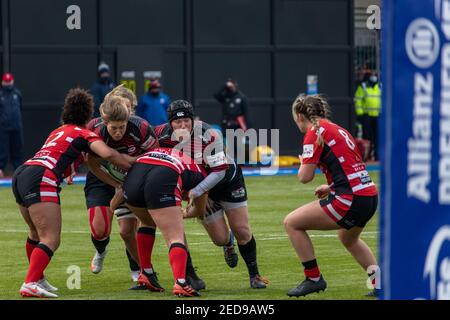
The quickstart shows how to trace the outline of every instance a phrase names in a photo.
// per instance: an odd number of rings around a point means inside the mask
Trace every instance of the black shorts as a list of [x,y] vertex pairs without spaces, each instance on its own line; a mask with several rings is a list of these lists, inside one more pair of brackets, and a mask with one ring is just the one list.
[[208,195],[210,199],[214,200],[216,202],[223,202],[238,203],[247,201],[247,192],[244,177],[242,171],[237,165],[236,169],[233,175],[217,185],[210,190]]
[[135,207],[151,209],[158,209],[176,206],[181,206],[181,176],[174,170],[164,166],[159,166],[139,163],[135,163],[129,171],[123,185],[125,199],[128,204]]
[[86,177],[86,184],[84,188],[87,209],[100,206],[109,206],[111,200],[114,196],[115,192],[115,188],[109,185],[104,183],[100,180],[94,175],[89,171]]
[[50,170],[42,166],[32,165],[21,165],[14,173],[12,183],[12,189],[17,203],[27,208],[34,204],[44,202],[51,202],[60,204],[60,198],[59,194],[61,189],[59,185],[59,182],[55,174]]
[[339,226],[348,230],[355,226],[363,228],[371,218],[372,218],[376,211],[378,203],[378,196],[368,196],[346,195],[333,195],[331,194],[325,199],[320,200],[320,204],[325,213],[329,215]]

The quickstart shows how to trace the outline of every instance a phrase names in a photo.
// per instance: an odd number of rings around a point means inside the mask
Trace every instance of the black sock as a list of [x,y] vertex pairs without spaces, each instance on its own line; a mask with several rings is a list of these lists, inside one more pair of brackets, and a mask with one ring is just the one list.
[[127,249],[126,250],[126,254],[129,262],[129,266],[131,271],[140,271],[140,267],[139,265],[133,258]]
[[253,236],[253,234],[251,240],[247,243],[243,245],[238,245],[240,253],[244,260],[247,266],[250,277],[252,278],[259,274],[256,255],[257,257],[256,246],[256,242]]
[[187,276],[188,274],[191,275],[195,273],[195,270],[192,261],[191,256],[189,250],[187,250],[187,255],[186,272]]
[[94,246],[99,254],[101,254],[105,251],[108,244],[109,244],[110,239],[109,235],[106,239],[102,240],[99,240],[95,239],[91,234],[91,239]]
[[306,269],[312,269],[317,267],[318,266],[317,261],[318,260],[314,259],[306,262],[302,262],[302,264],[305,270]]

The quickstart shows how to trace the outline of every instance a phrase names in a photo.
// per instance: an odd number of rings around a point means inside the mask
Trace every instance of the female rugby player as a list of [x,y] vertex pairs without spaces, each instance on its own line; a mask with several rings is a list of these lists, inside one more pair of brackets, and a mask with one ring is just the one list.
[[99,136],[85,128],[93,112],[93,97],[82,89],[70,89],[65,99],[62,116],[63,125],[52,132],[42,147],[35,155],[16,170],[13,177],[12,188],[21,213],[29,228],[29,238],[26,245],[26,250],[30,265],[25,280],[19,291],[23,297],[58,297],[52,292],[57,290],[44,279],[44,271],[48,265],[53,254],[59,248],[61,229],[60,185],[64,178],[69,177],[84,160],[82,152],[91,152],[127,170],[134,159],[120,154],[106,145]]
[[[100,136],[107,145],[120,152],[135,157],[156,146],[157,141],[153,130],[146,120],[130,114],[132,107],[136,100],[133,93],[129,89],[119,86],[106,96],[100,108],[101,117],[91,120],[87,127]],[[113,213],[110,208],[110,202],[114,196],[116,188],[120,188],[123,181],[119,176],[115,180],[100,169],[100,164],[89,156],[90,171],[87,175],[85,190],[86,201],[89,213],[89,218],[91,229],[91,239],[96,249],[96,253],[91,262],[91,269],[93,273],[99,273],[102,269],[110,237],[112,217]],[[134,214],[125,206],[119,206],[114,212],[118,221],[120,234],[124,242],[133,280],[137,281],[140,269],[138,262],[138,257],[136,241],[136,233],[138,222]],[[143,228],[138,230],[138,236],[142,233],[148,233],[154,243],[155,228]]]
[[368,173],[359,151],[356,146],[354,139],[349,132],[327,119],[330,113],[329,106],[326,100],[319,95],[308,96],[300,95],[294,102],[292,108],[293,117],[300,131],[305,134],[303,144],[302,163],[298,173],[298,177],[301,183],[307,183],[313,180],[316,168],[319,167],[326,176],[328,184],[319,186],[314,192],[319,199],[300,207],[289,214],[284,221],[286,231],[296,252],[304,267],[305,280],[296,287],[288,291],[289,296],[304,296],[311,293],[325,290],[327,285],[318,267],[312,243],[306,231],[311,230],[338,230],[339,239],[366,272],[371,267],[376,269],[377,261],[369,247],[359,237],[366,224],[376,212],[378,198],[377,190]]
[[[200,295],[186,280],[186,267],[188,256],[184,235],[183,216],[181,210],[181,202],[185,194],[203,180],[206,175],[204,169],[193,162],[191,158],[185,155],[179,150],[167,148],[155,148],[138,158],[128,173],[123,186],[124,197],[128,206],[139,218],[143,226],[152,226],[154,222],[163,235],[169,248],[169,259],[174,279],[173,294],[177,296],[190,297]],[[153,283],[146,273],[145,267],[143,268],[138,282],[152,291],[165,291],[162,287]],[[203,211],[207,198],[207,194],[194,200],[195,206]],[[150,252],[139,250],[139,260],[141,264],[148,262]],[[137,238],[138,244],[141,240],[146,241],[146,239]]]
[[[156,127],[155,131],[158,137],[160,146],[180,148],[197,162],[206,168],[208,175],[205,179],[189,192],[191,198],[196,198],[208,192],[210,203],[208,213],[202,222],[210,237],[215,244],[223,247],[226,262],[232,268],[237,265],[238,259],[234,246],[233,232],[237,240],[240,253],[246,263],[249,274],[251,288],[266,288],[267,280],[260,276],[257,263],[256,242],[251,232],[248,219],[247,194],[244,178],[241,170],[232,159],[226,156],[223,147],[222,138],[207,124],[201,121],[194,121],[194,113],[192,105],[188,101],[178,100],[171,103],[168,109],[169,123]],[[189,275],[195,270],[188,259],[188,278],[194,278]],[[232,231],[231,233],[224,219],[225,212]],[[195,289],[198,283],[195,279],[189,279]]]

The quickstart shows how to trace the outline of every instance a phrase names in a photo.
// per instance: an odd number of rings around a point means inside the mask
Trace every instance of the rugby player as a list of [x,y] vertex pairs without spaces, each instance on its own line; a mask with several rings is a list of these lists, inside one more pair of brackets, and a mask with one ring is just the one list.
[[[194,199],[209,192],[209,199],[208,213],[202,222],[210,237],[215,244],[223,247],[226,262],[232,268],[237,265],[238,259],[234,244],[234,235],[237,240],[240,253],[246,263],[249,274],[251,288],[266,288],[267,280],[260,276],[257,263],[256,242],[249,227],[247,201],[247,193],[244,179],[241,169],[224,153],[222,138],[208,124],[201,121],[194,121],[194,113],[192,105],[188,101],[178,100],[171,103],[168,109],[169,123],[154,128],[160,145],[161,146],[180,149],[189,154],[198,164],[202,164],[208,172],[208,176],[189,192],[189,196]],[[193,286],[199,290],[201,283],[196,279],[195,270],[190,259],[188,259],[187,272],[189,280]],[[225,212],[232,231],[231,232],[223,217]],[[184,216],[193,217],[192,212]],[[201,217],[207,212],[203,210]]]
[[301,132],[305,134],[303,141],[302,163],[298,172],[298,178],[301,183],[308,183],[314,179],[316,167],[320,168],[327,178],[327,185],[322,185],[316,188],[315,193],[319,199],[300,207],[289,214],[284,221],[285,229],[298,256],[303,265],[305,278],[298,286],[288,291],[288,296],[304,296],[308,294],[325,290],[327,285],[317,263],[312,243],[306,231],[311,230],[338,230],[339,239],[365,271],[377,266],[377,261],[371,250],[364,241],[360,239],[360,234],[377,209],[378,195],[377,189],[369,175],[360,153],[351,134],[346,130],[329,120],[330,109],[326,100],[321,95],[299,95],[292,105],[292,112],[294,120]]
[[[173,294],[182,297],[191,297],[201,295],[186,280],[186,267],[188,256],[185,240],[181,202],[186,193],[204,179],[206,173],[202,167],[194,163],[192,159],[178,150],[167,148],[155,148],[138,158],[126,177],[123,187],[123,194],[127,204],[138,217],[144,227],[154,223],[161,231],[169,248],[169,259],[174,279]],[[164,291],[164,289],[150,279],[144,267],[139,278],[138,283],[145,285],[150,291]],[[207,194],[193,200],[198,210],[203,210],[206,204]],[[141,264],[149,262],[149,252],[145,250],[139,250],[139,260]],[[147,239],[138,238],[138,243]]]
[[[107,145],[121,153],[135,157],[156,146],[157,141],[153,130],[146,120],[130,114],[132,107],[136,100],[130,90],[123,87],[118,87],[106,96],[100,108],[101,117],[91,120],[87,127],[100,136]],[[100,164],[89,156],[89,162],[91,171],[87,174],[85,190],[86,203],[88,208],[92,242],[96,248],[96,252],[91,262],[91,269],[93,273],[101,272],[107,252],[107,247],[110,237],[112,217],[113,213],[110,208],[110,202],[114,196],[116,188],[120,188],[123,180],[119,178],[105,177],[106,173],[100,169]],[[114,212],[119,225],[119,231],[126,247],[126,252],[133,280],[137,281],[140,271],[136,241],[136,233],[138,222],[135,216],[127,207],[122,205],[117,208]],[[155,228],[144,228],[138,230],[138,235],[144,231],[151,234],[154,243]]]
[[92,116],[94,106],[92,96],[84,90],[77,88],[70,90],[66,96],[61,119],[63,125],[51,132],[45,143],[38,152],[15,171],[12,183],[13,192],[20,211],[29,228],[29,233],[26,245],[26,251],[29,262],[28,272],[19,292],[24,297],[38,297],[53,298],[58,296],[54,293],[57,289],[49,284],[44,276],[44,272],[60,243],[61,226],[60,185],[65,178],[71,176],[84,160],[83,152],[93,152],[98,156],[124,169],[128,169],[134,160],[130,157],[121,154],[107,146],[98,135],[85,128],[87,123]]

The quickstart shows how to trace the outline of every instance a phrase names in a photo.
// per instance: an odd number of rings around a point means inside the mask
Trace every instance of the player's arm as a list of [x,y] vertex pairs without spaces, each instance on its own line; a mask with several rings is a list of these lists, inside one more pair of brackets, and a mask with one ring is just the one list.
[[102,140],[96,140],[91,143],[89,147],[94,152],[99,156],[104,159],[118,166],[123,169],[128,170],[136,159],[125,154],[122,154],[113,149],[109,148]]
[[124,197],[122,186],[119,186],[119,187],[115,189],[115,194],[111,200],[110,203],[110,210],[114,212],[124,201],[125,200]]
[[317,167],[317,165],[320,161],[320,157],[323,150],[323,146],[316,144],[317,136],[314,132],[310,131],[305,134],[303,145],[303,152],[300,158],[301,160],[301,164],[297,176],[301,183],[305,184],[313,180],[315,175],[315,171]]
[[189,192],[190,197],[196,198],[207,192],[217,185],[225,176],[226,172],[229,167],[226,155],[223,149],[223,144],[222,137],[215,133],[212,128],[209,132],[211,135],[211,141],[209,146],[205,148],[205,152],[210,152],[210,154],[206,154],[206,164],[211,170],[207,177],[203,180],[194,188]]
[[90,171],[100,180],[106,184],[107,184],[115,188],[117,188],[121,186],[121,184],[109,174],[102,169],[100,164],[98,160],[94,157],[90,155],[87,155],[87,164],[88,166]]
[[297,175],[300,182],[304,184],[305,184],[313,180],[315,175],[315,171],[317,166],[316,164],[302,164],[300,167]]

